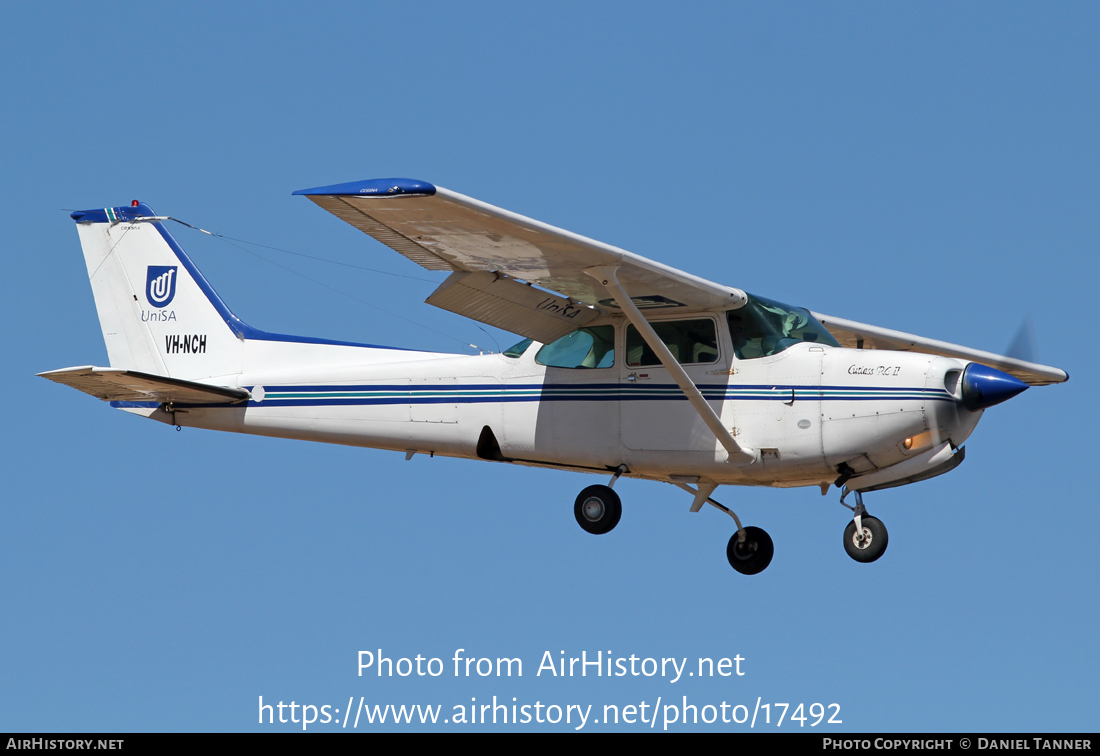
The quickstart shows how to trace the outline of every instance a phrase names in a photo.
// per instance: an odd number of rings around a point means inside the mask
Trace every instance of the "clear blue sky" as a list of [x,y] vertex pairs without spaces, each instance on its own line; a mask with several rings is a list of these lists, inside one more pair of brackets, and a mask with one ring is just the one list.
[[[1098,721],[1096,437],[1096,293],[1100,231],[1100,7],[1086,3],[677,3],[5,4],[0,10],[0,137],[5,274],[1,279],[6,410],[0,461],[0,730],[245,730],[257,727],[258,699],[346,707],[349,696],[383,704],[469,704],[471,698],[548,704],[711,703],[840,703],[840,730],[1097,730]],[[263,260],[180,227],[177,237],[232,309],[263,330],[450,351],[469,341],[492,350],[512,338],[421,303],[442,275],[426,272],[290,192],[307,187],[389,175],[423,179],[745,290],[837,315],[1001,352],[1030,312],[1042,361],[1068,370],[1069,384],[1032,390],[988,413],[968,443],[966,464],[938,480],[867,496],[890,530],[890,551],[875,565],[855,564],[840,547],[847,511],[817,490],[720,489],[716,496],[774,537],[776,558],[763,575],[740,577],[724,561],[732,523],[714,510],[691,515],[686,494],[663,484],[622,481],[625,515],[613,534],[594,538],[578,529],[570,509],[577,491],[600,480],[577,474],[190,430],[142,421],[33,374],[107,359],[69,210],[146,201],[157,211],[238,238],[427,280],[388,277],[258,249],[263,256],[353,296],[339,296]],[[543,651],[666,658],[743,657],[744,677],[683,680],[535,677]],[[388,657],[441,657],[447,673],[437,678],[357,677],[356,652],[381,648]],[[475,657],[522,657],[524,678],[454,678],[454,649]]]

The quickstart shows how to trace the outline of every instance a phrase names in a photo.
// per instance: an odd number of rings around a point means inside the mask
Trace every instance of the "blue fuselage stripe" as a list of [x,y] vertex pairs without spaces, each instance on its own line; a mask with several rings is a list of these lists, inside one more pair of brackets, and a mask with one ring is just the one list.
[[[467,404],[565,401],[572,402],[599,401],[687,401],[685,396],[674,383],[643,386],[608,383],[592,384],[532,384],[508,385],[483,383],[455,385],[406,384],[266,386],[263,401],[250,400],[247,406],[253,408],[268,406],[292,407],[325,406]],[[698,387],[709,401],[777,401],[785,403],[819,401],[956,401],[946,390],[909,387],[781,386],[727,386],[710,384]],[[157,403],[112,403],[116,406],[157,407]],[[227,404],[206,406],[240,406]]]

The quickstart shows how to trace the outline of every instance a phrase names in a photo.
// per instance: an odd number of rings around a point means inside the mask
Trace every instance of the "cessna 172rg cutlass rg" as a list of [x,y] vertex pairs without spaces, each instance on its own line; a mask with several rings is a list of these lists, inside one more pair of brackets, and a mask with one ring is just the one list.
[[526,337],[502,354],[465,356],[273,334],[248,326],[233,314],[171,236],[164,221],[145,204],[74,212],[111,367],[76,367],[40,374],[136,414],[175,425],[398,450],[610,474],[609,484],[586,487],[575,500],[574,517],[588,533],[607,533],[619,522],[622,508],[613,486],[621,475],[668,482],[690,492],[692,513],[709,503],[732,516],[738,528],[726,548],[729,564],[744,575],[762,572],[773,557],[772,539],[711,498],[718,485],[842,487],[841,502],[854,512],[842,539],[848,555],[860,562],[875,561],[887,547],[887,530],[863,506],[862,493],[925,480],[952,470],[964,459],[963,445],[986,409],[1032,386],[1067,381],[1062,370],[812,312],[724,286],[424,182],[381,178],[296,192],[426,268],[452,272],[426,302]]

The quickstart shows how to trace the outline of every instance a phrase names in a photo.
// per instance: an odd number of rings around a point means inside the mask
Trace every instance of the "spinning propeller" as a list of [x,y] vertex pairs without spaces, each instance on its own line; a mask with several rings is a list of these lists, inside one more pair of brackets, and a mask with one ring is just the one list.
[[[966,369],[962,377],[962,403],[968,410],[976,411],[1004,402],[1021,393],[1029,387],[1026,383],[1006,373],[978,363],[971,363]],[[1006,356],[1028,362],[1037,362],[1037,350],[1033,324],[1030,316],[1026,316],[1007,350]]]
[[1006,356],[1028,362],[1038,363],[1037,345],[1031,315],[1026,315],[1006,352]]

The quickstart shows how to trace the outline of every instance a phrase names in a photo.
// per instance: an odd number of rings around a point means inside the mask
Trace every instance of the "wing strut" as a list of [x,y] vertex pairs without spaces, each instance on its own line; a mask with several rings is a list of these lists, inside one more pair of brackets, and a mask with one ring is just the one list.
[[739,445],[684,370],[635,305],[618,280],[616,274],[618,266],[598,266],[584,270],[587,274],[597,279],[608,291],[660,360],[696,411],[728,453],[727,462],[738,467],[754,463],[756,456],[755,451]]

